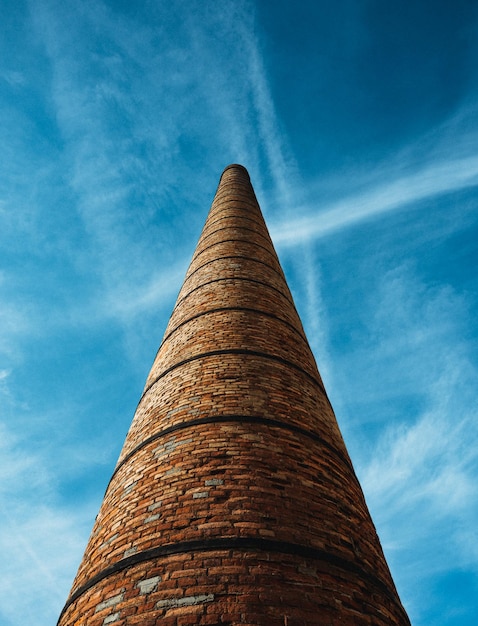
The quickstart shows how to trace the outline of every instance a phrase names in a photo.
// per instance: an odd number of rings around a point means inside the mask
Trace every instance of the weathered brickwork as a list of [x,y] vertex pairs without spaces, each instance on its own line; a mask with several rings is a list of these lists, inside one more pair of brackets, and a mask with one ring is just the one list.
[[399,600],[357,480],[247,174],[240,165],[226,168],[147,382],[119,460],[108,487],[68,601],[58,623],[62,626],[142,626],[231,625],[268,626],[405,625],[410,624]]

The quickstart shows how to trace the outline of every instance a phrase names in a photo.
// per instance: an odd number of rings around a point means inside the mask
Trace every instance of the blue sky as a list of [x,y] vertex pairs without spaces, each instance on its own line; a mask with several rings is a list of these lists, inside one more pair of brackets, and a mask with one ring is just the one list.
[[478,6],[473,1],[234,0],[102,1],[4,0],[0,1],[0,497],[0,623],[4,626],[55,624],[73,578],[224,166],[234,161],[248,169],[381,538],[398,590],[414,626],[475,626],[478,609],[478,481],[476,393],[478,378],[478,151]]

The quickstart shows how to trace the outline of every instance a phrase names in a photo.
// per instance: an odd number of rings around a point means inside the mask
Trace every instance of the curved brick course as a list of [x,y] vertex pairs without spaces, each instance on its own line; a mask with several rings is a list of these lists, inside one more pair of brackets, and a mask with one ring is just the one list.
[[312,626],[409,624],[394,587],[382,550],[318,371],[245,169],[237,165],[225,169],[208,217],[106,493],[70,595],[59,621],[60,626],[152,626],[213,625]]
[[[217,415],[261,415],[267,418],[280,420],[314,432],[331,443],[344,449],[340,434],[327,399],[316,382],[304,376],[300,370],[284,367],[281,363],[258,357],[230,354],[219,359],[212,357],[194,360],[169,372],[149,388],[139,403],[134,420],[120,458],[156,431],[176,425],[186,420]],[[221,393],[220,389],[212,386],[216,382],[227,389],[227,393]],[[203,394],[197,394],[198,384],[204,388]],[[290,411],[290,401],[295,401],[294,412]],[[263,373],[267,368],[268,378],[264,380]]]

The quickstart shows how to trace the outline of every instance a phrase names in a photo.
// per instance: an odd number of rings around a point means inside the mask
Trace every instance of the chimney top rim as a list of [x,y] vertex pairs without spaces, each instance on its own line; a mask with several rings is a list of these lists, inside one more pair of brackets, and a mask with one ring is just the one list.
[[250,178],[247,170],[243,165],[235,163],[234,163],[225,167],[221,175],[221,179],[227,170],[232,169],[236,169],[240,170],[245,173],[248,178]]

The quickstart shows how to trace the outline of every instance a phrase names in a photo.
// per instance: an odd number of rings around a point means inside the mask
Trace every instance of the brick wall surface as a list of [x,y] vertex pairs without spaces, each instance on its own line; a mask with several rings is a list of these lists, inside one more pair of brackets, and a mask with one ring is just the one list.
[[108,487],[70,595],[58,623],[62,626],[238,625],[289,626],[410,624],[398,597],[356,477],[245,169],[236,165],[225,170],[115,470]]

